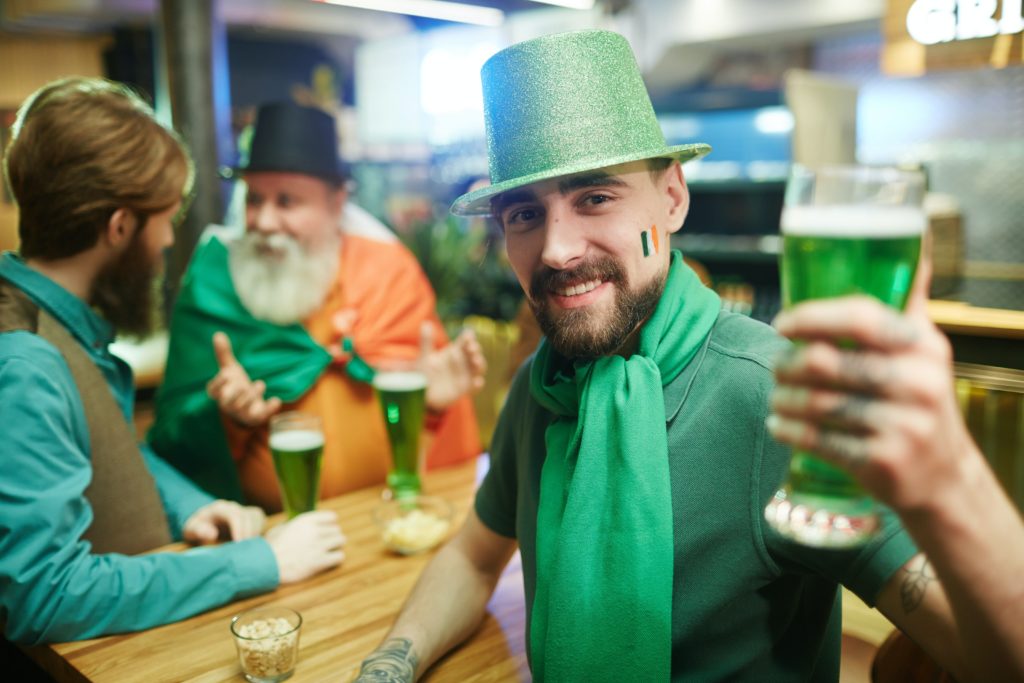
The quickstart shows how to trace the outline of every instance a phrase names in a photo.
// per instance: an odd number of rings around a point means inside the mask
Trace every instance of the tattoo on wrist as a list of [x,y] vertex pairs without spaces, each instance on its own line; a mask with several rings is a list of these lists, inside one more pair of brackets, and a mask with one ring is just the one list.
[[365,683],[412,683],[419,661],[413,649],[412,640],[405,638],[393,638],[386,641],[363,661],[357,681]]
[[904,570],[905,575],[900,590],[903,609],[906,614],[910,614],[922,603],[928,584],[937,579],[927,558],[922,558],[916,566],[909,567]]

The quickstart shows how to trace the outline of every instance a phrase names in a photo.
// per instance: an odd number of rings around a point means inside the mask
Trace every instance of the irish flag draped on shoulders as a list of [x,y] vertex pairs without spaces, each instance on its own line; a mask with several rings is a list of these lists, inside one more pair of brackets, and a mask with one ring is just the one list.
[[[205,387],[218,371],[212,344],[213,333],[223,331],[231,340],[235,355],[252,379],[266,382],[266,397],[281,397],[285,410],[297,409],[320,413],[326,436],[321,495],[326,497],[383,481],[389,455],[383,419],[370,386],[349,376],[325,348],[339,341],[331,320],[341,309],[357,312],[351,336],[356,352],[371,363],[383,359],[416,357],[423,320],[436,325],[436,346],[447,343],[435,312],[433,292],[414,257],[398,241],[382,241],[354,235],[344,235],[338,275],[321,308],[300,324],[280,325],[255,318],[241,303],[230,276],[228,243],[218,235],[208,235],[197,247],[181,285],[170,326],[170,344],[164,381],[157,394],[156,419],[147,439],[162,456],[214,496],[260,504],[273,510],[279,506],[265,427],[244,431],[221,414]],[[476,456],[481,450],[470,398],[464,397],[448,408],[436,431],[427,457],[428,467],[449,464]]]

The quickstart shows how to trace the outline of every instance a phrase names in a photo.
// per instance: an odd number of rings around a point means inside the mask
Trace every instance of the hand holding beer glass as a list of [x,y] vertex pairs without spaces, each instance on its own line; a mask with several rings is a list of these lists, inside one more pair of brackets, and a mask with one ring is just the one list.
[[[806,300],[866,294],[902,310],[913,282],[927,220],[923,207],[924,179],[920,172],[878,167],[837,166],[812,169],[794,165],[787,187],[781,226],[783,249],[781,268],[783,303],[785,308]],[[845,470],[816,458],[813,453],[793,450],[788,478],[764,512],[767,522],[781,534],[803,544],[826,547],[852,546],[866,541],[880,528],[875,502]]]
[[289,412],[273,416],[270,421],[270,448],[281,493],[283,507],[289,519],[302,513],[314,510],[318,499],[324,437],[321,420],[318,416],[299,412]]
[[392,455],[391,465],[387,478],[387,486],[392,495],[398,499],[413,497],[421,492],[420,470],[421,458],[420,438],[425,422],[427,377],[418,363],[388,364],[378,369],[372,382],[381,406]]

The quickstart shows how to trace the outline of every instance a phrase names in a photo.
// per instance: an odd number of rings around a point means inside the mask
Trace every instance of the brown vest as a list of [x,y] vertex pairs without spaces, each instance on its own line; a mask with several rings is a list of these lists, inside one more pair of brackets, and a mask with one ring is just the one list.
[[134,434],[100,370],[63,325],[39,307],[17,287],[0,278],[0,333],[21,330],[36,334],[56,347],[66,362],[81,398],[89,432],[92,479],[84,493],[93,510],[93,521],[82,537],[91,542],[94,554],[121,553],[130,555],[147,551],[171,542],[167,518],[152,476],[146,466]]

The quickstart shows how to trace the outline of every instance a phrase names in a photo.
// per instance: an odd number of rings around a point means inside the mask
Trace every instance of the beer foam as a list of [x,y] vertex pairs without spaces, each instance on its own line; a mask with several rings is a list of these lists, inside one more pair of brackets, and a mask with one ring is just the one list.
[[278,432],[271,435],[269,444],[271,449],[287,451],[297,451],[308,450],[324,446],[324,437],[322,432],[314,430],[294,430],[290,431]]
[[422,372],[412,371],[383,371],[376,374],[373,380],[373,386],[379,390],[388,391],[414,391],[426,388],[427,382],[426,376]]
[[922,235],[927,225],[927,216],[921,208],[905,206],[838,205],[834,206],[790,206],[784,208],[781,221],[781,231],[783,235],[815,237],[872,238],[878,239],[887,238],[915,237]]

